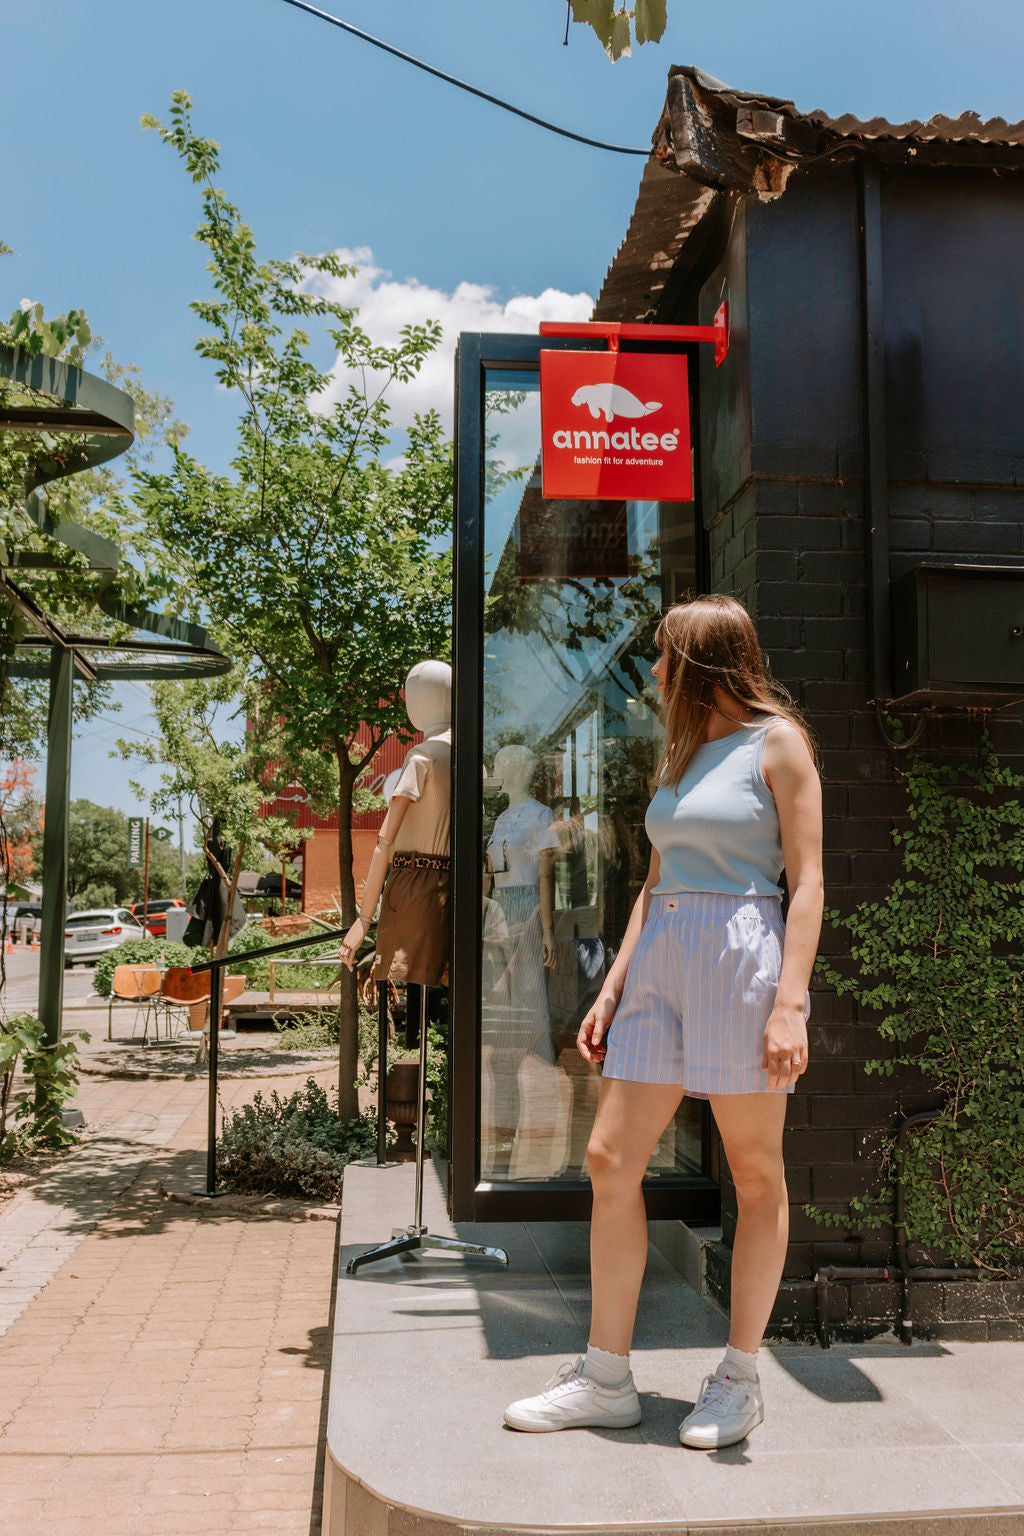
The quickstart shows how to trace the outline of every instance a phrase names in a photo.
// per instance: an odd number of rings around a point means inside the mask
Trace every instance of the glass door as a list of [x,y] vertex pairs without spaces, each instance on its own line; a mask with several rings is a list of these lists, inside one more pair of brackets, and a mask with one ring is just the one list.
[[[585,1062],[574,1045],[578,1026],[616,954],[650,859],[643,823],[662,736],[652,678],[653,635],[663,607],[699,583],[694,504],[557,501],[541,497],[538,337],[461,337],[458,361],[454,880],[451,1201],[455,1219],[569,1218],[590,1210],[585,1154],[600,1085],[600,1067]],[[707,1105],[686,1099],[652,1156],[646,1185],[650,1212],[706,1223],[717,1214],[717,1188],[709,1175]]]

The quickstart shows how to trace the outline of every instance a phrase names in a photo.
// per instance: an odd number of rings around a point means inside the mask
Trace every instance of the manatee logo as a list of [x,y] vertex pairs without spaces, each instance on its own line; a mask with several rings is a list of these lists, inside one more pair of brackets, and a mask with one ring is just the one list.
[[612,382],[599,382],[579,386],[572,397],[572,405],[577,406],[586,406],[596,421],[602,414],[609,425],[616,418],[636,419],[645,417],[661,409],[663,402],[656,401],[644,403],[627,389]]

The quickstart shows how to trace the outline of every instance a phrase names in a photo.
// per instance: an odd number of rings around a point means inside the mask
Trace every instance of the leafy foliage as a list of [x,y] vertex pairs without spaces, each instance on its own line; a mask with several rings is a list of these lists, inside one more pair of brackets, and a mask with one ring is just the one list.
[[428,1027],[427,1082],[430,1093],[429,1120],[427,1133],[429,1145],[441,1155],[447,1154],[449,1142],[449,1032],[447,1020],[436,1023],[432,1021]]
[[[266,690],[242,665],[218,677],[156,682],[149,691],[158,734],[156,739],[118,741],[122,757],[140,759],[154,766],[171,766],[161,774],[159,788],[147,792],[154,809],[172,814],[182,799],[189,805],[199,824],[205,851],[212,845],[215,822],[233,851],[232,867],[220,871],[228,887],[227,912],[231,910],[238,878],[255,844],[270,848],[279,856],[308,834],[294,830],[291,818],[263,814],[265,804],[282,782],[295,777],[294,768],[287,762],[281,722],[268,706]],[[226,953],[229,925],[226,921],[219,938],[217,954]],[[224,734],[225,723],[237,722],[232,733]],[[142,785],[132,785],[142,798]]]
[[570,0],[573,22],[590,25],[613,63],[621,57],[630,55],[633,35],[638,45],[660,41],[667,23],[667,0],[636,0],[632,8],[617,5],[615,0]]
[[[119,810],[95,804],[85,798],[70,801],[68,816],[68,855],[67,896],[81,911],[90,907],[132,902],[143,898],[144,869],[128,865],[129,843],[128,818]],[[149,894],[152,899],[181,895],[178,853],[174,845],[150,838]],[[41,827],[36,829],[33,840],[37,866],[44,878]]]
[[[338,1017],[336,1013],[319,1009],[314,1013],[294,1015],[292,1020],[278,1021],[278,1033],[272,1044],[274,1048],[284,1051],[296,1051],[326,1049],[338,1044]],[[359,1058],[363,1068],[359,1079],[360,1085],[370,1080],[369,1075],[376,1059],[378,1022],[376,1011],[360,1006],[358,1039],[359,1043]]]
[[[62,1110],[74,1095],[77,1084],[78,1051],[75,1035],[67,1033],[54,1045],[46,1045],[43,1024],[35,1017],[24,1012],[0,1022],[0,1162],[27,1152],[72,1144],[76,1138],[62,1123]],[[27,1086],[16,1093],[12,1092],[14,1075],[19,1066],[27,1079]],[[11,1102],[15,1105],[13,1130],[6,1129]]]
[[[266,690],[265,706],[281,723],[286,759],[330,753],[334,761],[342,915],[346,926],[356,917],[350,828],[355,783],[387,735],[409,732],[399,689],[415,662],[450,652],[452,469],[450,446],[434,411],[415,418],[398,460],[389,438],[388,387],[411,380],[441,339],[437,324],[404,326],[396,346],[379,346],[359,327],[355,312],[330,296],[335,285],[354,271],[333,252],[260,261],[253,231],[216,183],[219,146],[193,132],[188,94],[177,92],[166,124],[144,118],[178,154],[201,192],[202,212],[196,235],[208,251],[212,294],[190,306],[205,328],[196,347],[240,406],[231,473],[215,475],[177,446],[171,474],[139,473],[136,503],[153,530],[174,553],[183,583]],[[357,1006],[354,978],[343,978],[339,1082],[343,1115],[356,1114]],[[356,739],[367,726],[369,746]]]
[[[125,626],[103,615],[96,606],[99,595],[142,605],[160,602],[174,590],[163,547],[140,520],[121,516],[118,494],[132,472],[150,463],[157,448],[182,440],[188,429],[174,417],[172,401],[144,387],[138,367],[118,363],[107,350],[96,366],[102,378],[131,395],[135,409],[135,438],[129,450],[115,461],[83,470],[80,451],[86,440],[82,433],[41,434],[0,433],[0,544],[31,553],[44,553],[53,567],[34,594],[49,617],[73,629],[111,636],[125,633]],[[46,737],[47,689],[43,680],[8,681],[4,662],[28,628],[25,618],[6,604],[0,605],[0,706],[3,715],[2,748],[6,756],[39,757]],[[79,369],[102,343],[79,308],[48,318],[41,303],[24,301],[6,322],[0,320],[0,344],[34,356],[52,357]],[[44,533],[25,513],[25,495],[37,482],[41,465],[49,476],[45,497],[51,517],[92,529],[120,546],[125,555],[115,576],[91,572],[83,556]],[[79,681],[74,691],[74,715],[78,723],[91,717],[102,706],[110,707],[110,684]],[[0,398],[10,405],[49,404],[47,397],[2,379]],[[26,567],[22,578],[32,583],[31,567]],[[0,254],[11,254],[1,241]]]
[[[976,760],[952,765],[912,756],[905,770],[910,826],[892,835],[903,854],[904,871],[883,902],[862,904],[851,916],[828,912],[829,921],[850,933],[853,975],[820,960],[818,968],[839,993],[850,992],[863,1007],[879,1015],[878,1035],[896,1049],[866,1063],[866,1070],[884,1077],[900,1065],[915,1067],[944,1100],[933,1121],[909,1133],[902,1159],[908,1238],[961,1264],[997,1271],[1021,1262],[1024,1245],[1024,805],[1020,798],[1024,778],[1000,763],[984,731]],[[883,1188],[851,1201],[851,1215],[863,1227],[882,1224],[877,1202],[890,1200],[899,1157],[893,1140],[883,1161]]]
[[[269,987],[269,960],[260,959],[260,950],[279,942],[257,923],[250,922],[231,942],[228,953],[238,959],[238,964],[231,967],[233,974],[246,974],[248,988],[266,991]],[[276,983],[287,993],[288,989],[315,990],[326,988],[337,973],[331,966],[307,964],[282,965],[276,972]],[[293,955],[280,958],[292,960],[300,958],[304,961],[326,957],[337,961],[339,940],[335,939],[319,944],[313,944]],[[336,1028],[333,1039],[337,1040]]]
[[372,1113],[347,1121],[340,1118],[338,1104],[310,1077],[305,1086],[283,1099],[273,1090],[267,1099],[259,1091],[252,1101],[226,1116],[218,1145],[218,1166],[229,1188],[244,1193],[268,1193],[333,1201],[340,1201],[345,1167],[349,1162],[373,1153],[376,1145],[376,1119]]

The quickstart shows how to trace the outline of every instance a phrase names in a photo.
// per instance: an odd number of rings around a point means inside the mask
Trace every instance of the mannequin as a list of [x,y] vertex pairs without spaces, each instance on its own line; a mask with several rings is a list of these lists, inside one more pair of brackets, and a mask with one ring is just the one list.
[[[419,1128],[424,1127],[426,1104],[427,1024],[426,989],[447,980],[449,936],[449,853],[451,718],[451,669],[446,662],[424,661],[411,669],[404,684],[408,719],[425,738],[407,752],[368,870],[358,917],[343,941],[339,958],[351,969],[383,892],[373,973],[376,980],[415,983],[421,987],[419,1072],[417,1095]],[[419,1133],[416,1140],[415,1215],[411,1226],[393,1230],[391,1240],[350,1258],[346,1272],[355,1273],[362,1265],[421,1249],[436,1249],[493,1258],[506,1265],[509,1259],[503,1250],[430,1233],[423,1223],[423,1181],[425,1137]],[[385,1162],[383,1099],[387,1045],[386,987],[379,987],[378,1073],[381,1097],[378,1148],[378,1161]]]
[[[542,926],[542,963],[548,968],[556,962],[557,954],[553,932],[553,856],[561,847],[551,810],[530,794],[538,759],[526,745],[511,745],[499,749],[495,756],[494,773],[509,801],[508,807],[496,819],[487,850],[485,891],[533,890],[538,900]],[[501,903],[507,912],[511,901]]]
[[[483,1017],[484,1120],[490,1124],[494,1147],[489,1174],[507,1172],[509,1177],[548,1176],[558,1172],[564,1160],[561,1131],[565,1121],[551,1035],[546,972],[557,963],[558,951],[553,932],[554,862],[561,852],[561,838],[551,809],[531,795],[538,759],[526,745],[509,745],[497,751],[493,771],[510,803],[498,816],[488,843],[484,887],[488,901],[484,922],[485,950],[493,959],[486,972]],[[492,963],[503,952],[502,966]]]
[[367,873],[357,919],[348,932],[339,952],[342,962],[352,969],[359,949],[373,921],[373,915],[383,892],[373,975],[375,979],[438,986],[447,980],[449,931],[449,856],[451,713],[451,668],[447,663],[430,660],[413,666],[405,681],[405,704],[410,721],[425,737],[407,752]]

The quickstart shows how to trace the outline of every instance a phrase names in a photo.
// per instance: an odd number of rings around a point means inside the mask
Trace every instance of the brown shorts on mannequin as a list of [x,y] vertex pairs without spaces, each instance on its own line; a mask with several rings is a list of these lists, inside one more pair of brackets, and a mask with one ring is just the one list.
[[428,867],[391,867],[383,892],[377,938],[377,955],[373,970],[374,979],[416,983],[429,986],[446,985],[448,977],[449,923],[449,869]]

